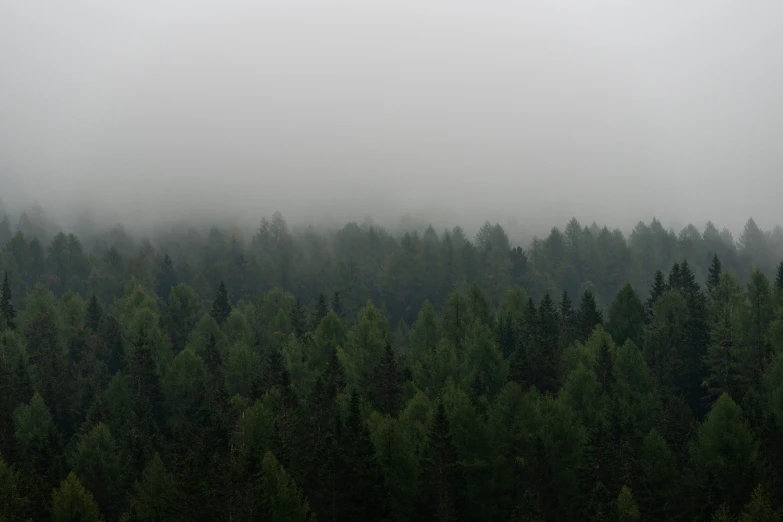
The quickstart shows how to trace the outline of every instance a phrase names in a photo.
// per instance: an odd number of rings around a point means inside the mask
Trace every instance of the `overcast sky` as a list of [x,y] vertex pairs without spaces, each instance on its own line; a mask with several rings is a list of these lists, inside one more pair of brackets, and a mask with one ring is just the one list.
[[397,215],[425,209],[460,221],[515,218],[561,225],[571,216],[620,226],[657,215],[666,223],[703,225],[707,219],[737,229],[751,214],[765,229],[779,222],[783,184],[783,2],[704,0],[376,1],[133,1],[0,1],[0,197],[8,204],[32,199],[80,210],[89,199],[96,208],[118,211],[126,218],[166,217],[168,212],[230,210],[254,219],[277,208],[290,216],[312,213]]

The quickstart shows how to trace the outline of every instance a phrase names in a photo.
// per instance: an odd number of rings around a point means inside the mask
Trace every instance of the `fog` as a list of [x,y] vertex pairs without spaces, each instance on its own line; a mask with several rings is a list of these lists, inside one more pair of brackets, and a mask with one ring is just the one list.
[[86,209],[129,225],[179,218],[229,215],[252,223],[278,209],[290,220],[394,219],[406,213],[439,222],[515,221],[541,231],[571,218],[626,228],[656,215],[671,226],[702,225],[709,219],[738,231],[750,215],[765,229],[779,222],[780,196],[783,192],[783,79],[783,3],[712,0],[638,2],[598,0],[491,2],[434,0],[430,2],[174,1],[109,2],[79,0],[0,2],[0,197],[10,209],[38,200],[49,213],[71,219]]

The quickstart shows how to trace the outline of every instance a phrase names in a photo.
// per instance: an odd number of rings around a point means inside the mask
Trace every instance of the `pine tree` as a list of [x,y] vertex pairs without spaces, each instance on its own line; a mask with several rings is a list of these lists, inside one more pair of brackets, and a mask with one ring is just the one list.
[[592,291],[586,290],[582,297],[579,308],[576,313],[578,339],[584,343],[592,333],[595,327],[603,323],[603,314],[598,308]]
[[315,309],[313,313],[312,318],[311,330],[316,331],[322,320],[325,318],[329,311],[329,308],[326,302],[326,298],[322,292],[320,292],[316,304]]
[[775,282],[775,288],[779,293],[783,292],[783,261],[781,261],[778,267]]
[[708,292],[711,295],[713,291],[718,285],[720,281],[720,277],[722,272],[722,265],[716,253],[713,256],[712,262],[709,268],[707,280],[706,284]]
[[99,522],[101,518],[98,505],[95,500],[92,494],[84,488],[72,471],[61,484],[60,487],[52,492],[52,513],[51,520],[54,522]]
[[382,413],[395,418],[402,406],[402,387],[404,380],[403,373],[397,362],[396,357],[390,344],[387,342],[383,356],[373,371],[371,379],[367,386],[370,392],[373,405]]
[[255,495],[255,501],[258,505],[254,511],[257,515],[254,519],[272,522],[314,522],[315,518],[311,514],[310,508],[307,500],[299,487],[271,452],[267,452],[263,458],[262,467],[257,480],[257,495]]
[[291,322],[293,331],[297,338],[300,338],[305,332],[307,327],[306,320],[307,312],[304,306],[303,306],[299,297],[297,297],[294,306],[291,311]]
[[554,303],[548,293],[542,299],[538,308],[541,333],[541,354],[538,389],[542,392],[550,392],[554,393],[557,389],[559,374],[558,370],[561,358],[561,352],[559,342],[561,331],[561,326]]
[[164,300],[168,299],[171,288],[177,284],[176,272],[175,271],[172,260],[168,254],[165,254],[158,272],[156,276],[156,292],[159,299]]
[[664,293],[667,289],[667,285],[664,279],[663,273],[659,270],[655,272],[653,284],[650,289],[650,294],[645,304],[647,319],[649,323],[652,318],[656,302]]
[[677,290],[681,289],[680,267],[679,263],[675,262],[670,270],[668,278],[668,288]]
[[12,296],[12,292],[8,276],[8,272],[6,270],[0,293],[0,314],[6,326],[11,329],[15,329],[15,324],[14,320],[16,316],[16,310],[11,302]]
[[613,357],[609,343],[605,338],[602,338],[600,343],[597,361],[596,362],[596,373],[603,392],[608,392],[615,381],[613,365]]
[[341,520],[360,522],[372,520],[384,520],[386,515],[386,496],[384,490],[384,478],[375,456],[375,451],[370,438],[369,433],[361,418],[360,403],[358,395],[355,389],[351,393],[348,416],[345,427],[341,434],[342,451],[344,472],[341,478],[342,487],[347,489],[348,494],[344,506],[344,512]]
[[443,521],[460,520],[460,503],[463,497],[463,477],[457,458],[457,454],[453,445],[450,425],[443,402],[439,401],[428,433],[421,464],[422,473],[421,482],[423,488],[421,500],[422,512],[422,519]]
[[230,314],[232,309],[224,282],[221,280],[216,296],[211,309],[210,314],[215,320],[219,326],[222,326]]
[[609,308],[608,318],[606,329],[618,346],[624,344],[628,338],[638,347],[642,347],[645,316],[645,310],[644,305],[630,284],[626,284],[617,295]]
[[559,348],[562,350],[569,346],[576,338],[574,311],[572,307],[572,302],[566,290],[562,295],[561,300],[558,306],[558,312],[560,320],[560,331]]
[[99,329],[103,315],[103,311],[95,293],[92,293],[87,309],[87,326],[93,333],[97,333]]
[[343,306],[341,300],[340,292],[335,290],[331,303],[331,309],[340,319],[344,319],[344,315]]

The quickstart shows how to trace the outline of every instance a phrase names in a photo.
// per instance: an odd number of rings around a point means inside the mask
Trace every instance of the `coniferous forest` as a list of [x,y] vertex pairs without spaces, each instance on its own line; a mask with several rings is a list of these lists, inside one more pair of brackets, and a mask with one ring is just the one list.
[[291,230],[277,213],[249,237],[229,227],[164,234],[154,240],[137,239],[120,228],[86,234],[48,233],[24,216],[14,228],[7,216],[0,223],[0,516],[1,521],[371,521],[506,521],[580,520],[601,521],[780,521],[783,496],[783,230],[763,231],[750,219],[738,239],[709,223],[702,231],[690,225],[677,234],[656,221],[638,224],[630,234],[573,221],[523,246],[512,245],[504,228],[487,223],[471,238],[461,228],[388,233],[383,227],[350,223],[337,231]]

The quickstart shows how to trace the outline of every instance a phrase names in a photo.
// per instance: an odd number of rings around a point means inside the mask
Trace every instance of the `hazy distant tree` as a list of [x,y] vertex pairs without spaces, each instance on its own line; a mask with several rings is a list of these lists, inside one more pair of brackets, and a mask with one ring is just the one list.
[[213,302],[210,314],[215,320],[220,327],[223,324],[231,313],[232,307],[230,303],[224,282],[221,281],[214,301]]
[[159,299],[164,300],[168,298],[171,288],[177,284],[176,275],[172,260],[168,254],[165,254],[160,267],[156,276],[156,293]]
[[16,310],[11,302],[12,296],[12,292],[8,276],[8,272],[6,271],[3,279],[2,288],[0,288],[0,315],[3,319],[3,323],[9,328],[14,329],[15,325]]
[[717,255],[718,254],[714,254],[712,260],[709,270],[706,284],[707,288],[709,294],[712,294],[713,289],[719,284],[722,271],[722,265]]

